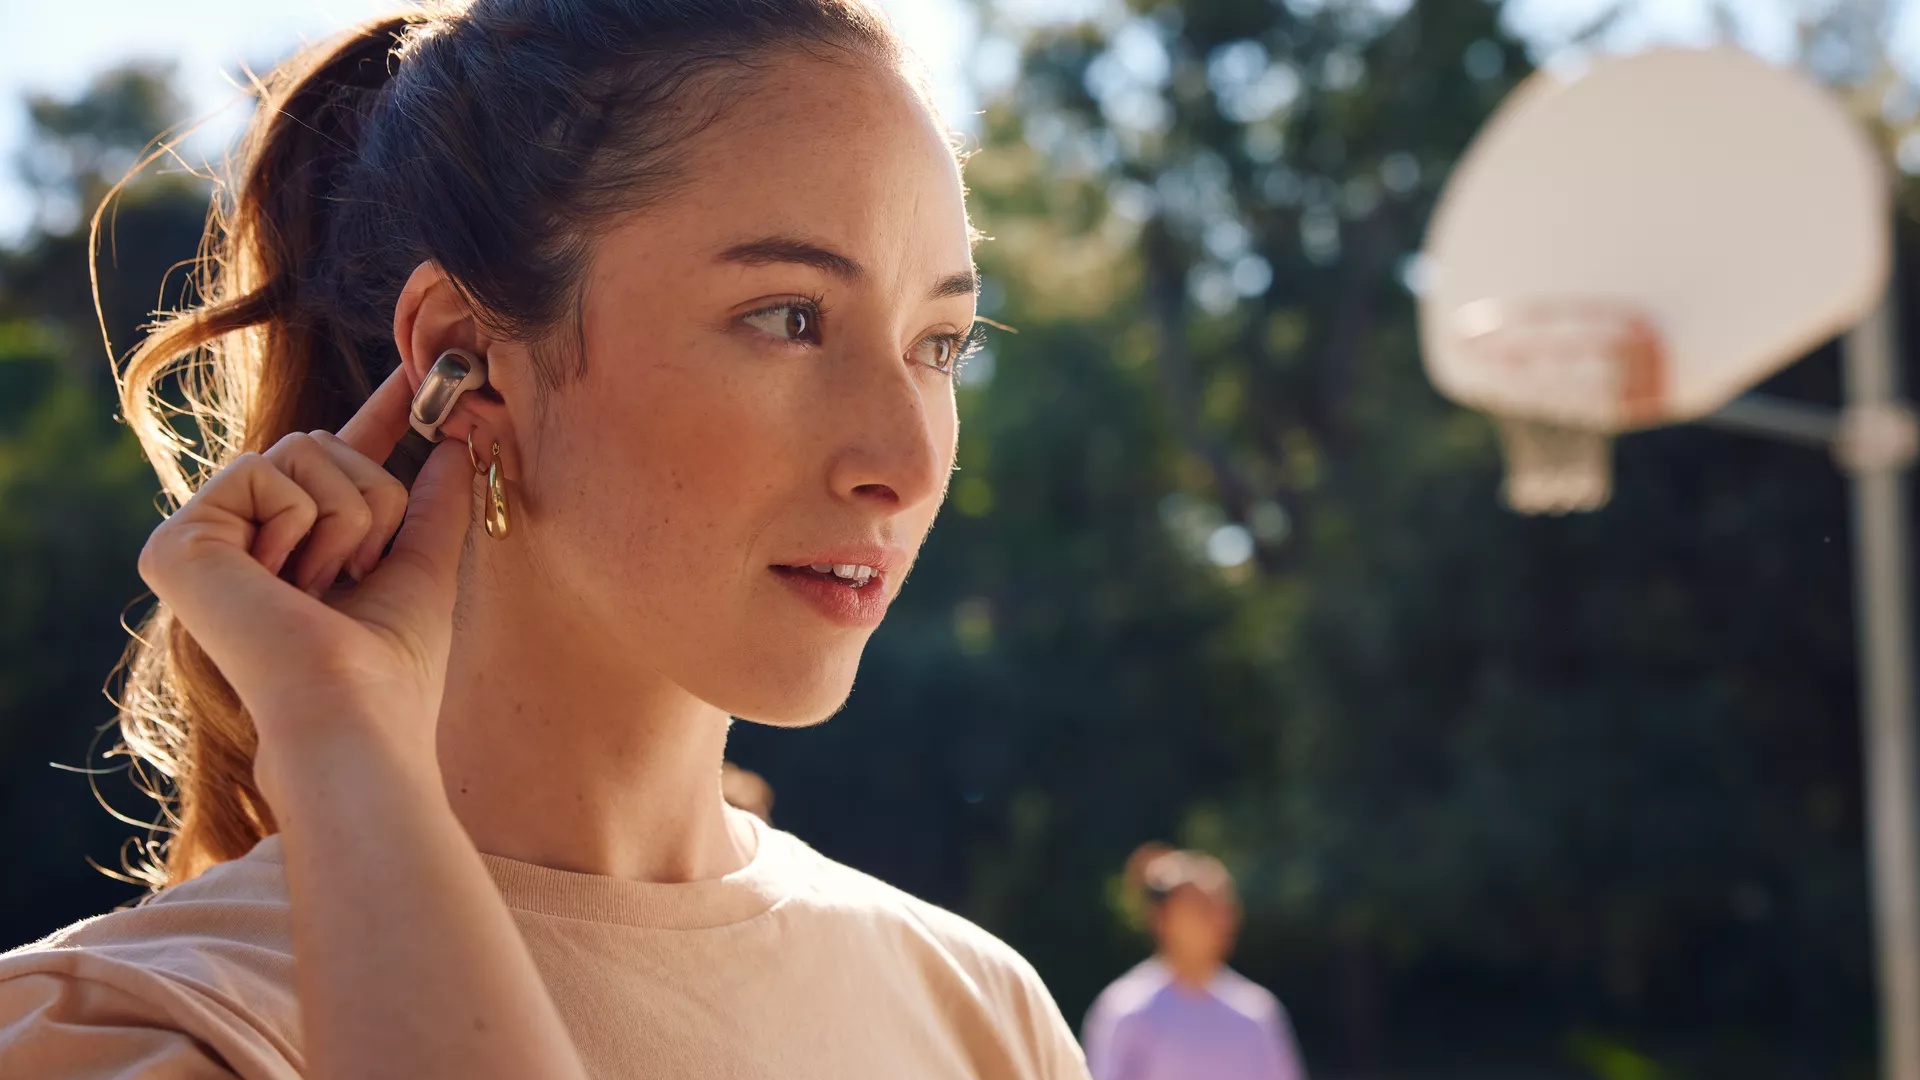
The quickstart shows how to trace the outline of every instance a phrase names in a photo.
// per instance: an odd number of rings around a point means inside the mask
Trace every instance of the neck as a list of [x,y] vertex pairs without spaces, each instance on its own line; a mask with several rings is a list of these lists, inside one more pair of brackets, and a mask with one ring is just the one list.
[[1190,989],[1202,990],[1209,986],[1221,967],[1221,962],[1210,958],[1182,956],[1162,950],[1158,955],[1161,963],[1165,965],[1173,976],[1175,982]]
[[561,589],[517,586],[510,559],[497,561],[471,558],[455,629],[437,738],[442,775],[454,811],[482,852],[558,869],[651,882],[683,882],[720,877],[745,865],[753,853],[752,830],[725,809],[718,780],[729,720],[724,712],[691,696],[621,648],[617,635],[583,622],[580,605],[567,605]]

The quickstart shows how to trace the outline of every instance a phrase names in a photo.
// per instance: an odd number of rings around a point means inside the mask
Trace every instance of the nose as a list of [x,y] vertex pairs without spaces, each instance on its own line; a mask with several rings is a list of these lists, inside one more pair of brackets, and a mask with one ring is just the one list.
[[945,391],[945,386],[919,377],[906,359],[881,347],[861,349],[861,354],[844,356],[825,410],[835,447],[828,478],[835,497],[896,512],[939,497],[951,448],[941,446],[943,435],[951,441],[951,423],[941,423],[935,410],[945,403],[929,401],[928,395]]

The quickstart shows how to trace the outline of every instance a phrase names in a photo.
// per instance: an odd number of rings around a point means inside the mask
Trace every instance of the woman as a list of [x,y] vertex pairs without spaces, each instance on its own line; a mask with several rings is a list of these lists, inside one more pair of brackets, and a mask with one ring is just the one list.
[[[152,536],[139,563],[161,606],[139,637],[122,720],[130,745],[178,788],[177,822],[156,897],[0,958],[0,1077],[1080,1077],[1085,1068],[1058,1011],[1028,964],[978,928],[834,863],[722,801],[719,775],[729,716],[798,727],[840,707],[867,638],[902,584],[943,496],[957,437],[952,373],[970,337],[976,282],[957,158],[898,42],[866,0],[477,0],[382,21],[295,61],[271,79],[221,231],[225,258],[195,309],[161,325],[122,372],[126,409],[170,491],[190,494],[165,411],[184,397],[218,468]],[[408,402],[437,357],[457,348],[484,359],[488,385],[461,398],[409,492],[380,468],[407,427]]]
[[1217,857],[1151,842],[1137,849],[1126,865],[1128,890],[1144,904],[1157,952],[1119,978],[1098,996],[1085,1021],[1086,1056],[1095,1080],[1178,1080],[1198,1076],[1216,1080],[1306,1080],[1285,1009],[1271,993],[1227,967],[1240,925],[1240,907],[1231,876]]

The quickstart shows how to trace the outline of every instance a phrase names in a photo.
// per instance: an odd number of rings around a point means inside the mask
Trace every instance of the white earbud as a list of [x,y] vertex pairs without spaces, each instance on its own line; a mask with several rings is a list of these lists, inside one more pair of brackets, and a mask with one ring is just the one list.
[[410,426],[431,442],[437,443],[444,438],[441,428],[450,416],[461,394],[487,384],[486,361],[470,352],[456,348],[447,350],[438,356],[425,376],[412,402],[410,413]]

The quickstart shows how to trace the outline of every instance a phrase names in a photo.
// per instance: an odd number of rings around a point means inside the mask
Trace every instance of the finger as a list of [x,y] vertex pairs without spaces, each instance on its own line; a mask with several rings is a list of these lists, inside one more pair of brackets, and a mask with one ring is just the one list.
[[387,544],[403,521],[408,501],[408,489],[376,462],[363,455],[331,432],[315,431],[310,434],[356,487],[371,509],[373,516],[372,524],[361,545],[347,563],[348,573],[356,580],[363,580],[378,563]]
[[269,573],[277,576],[296,547],[308,535],[319,512],[312,496],[261,454],[247,453],[237,458],[200,488],[154,535],[159,540],[163,531],[188,532],[196,545],[220,542],[244,552]]
[[355,615],[409,638],[420,649],[444,650],[455,597],[461,550],[471,522],[474,477],[464,444],[447,440],[435,448],[414,483],[406,515],[390,552],[351,599]]
[[383,462],[388,458],[400,440],[410,429],[409,412],[411,401],[411,389],[405,374],[405,366],[397,367],[373,392],[367,400],[339,431],[339,438],[361,454],[376,462]]
[[348,559],[360,548],[373,524],[373,511],[354,483],[319,442],[301,431],[282,438],[264,456],[312,496],[318,513],[300,553],[294,558],[290,580],[303,590],[317,596],[331,585]]
[[309,493],[262,455],[249,452],[229,463],[153,533],[140,557],[139,573],[157,595],[225,671],[227,658],[241,656],[249,649],[276,639],[273,622],[285,608],[289,588],[274,575],[317,517],[317,506]]

